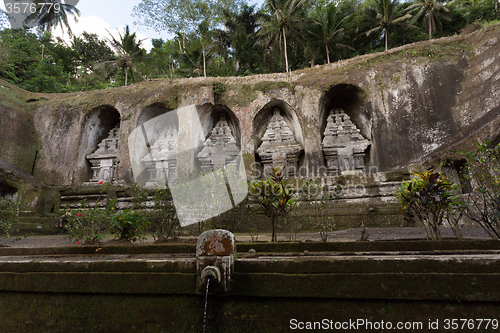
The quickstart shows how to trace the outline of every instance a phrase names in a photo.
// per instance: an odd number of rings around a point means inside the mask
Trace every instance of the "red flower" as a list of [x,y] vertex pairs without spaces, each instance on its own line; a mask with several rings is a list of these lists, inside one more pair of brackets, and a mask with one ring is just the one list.
[[80,241],[78,241],[77,244],[80,244]]
[[79,214],[76,215],[79,216],[79,217],[83,215],[79,213]]
[[102,181],[98,183],[99,185],[103,184],[103,181]]

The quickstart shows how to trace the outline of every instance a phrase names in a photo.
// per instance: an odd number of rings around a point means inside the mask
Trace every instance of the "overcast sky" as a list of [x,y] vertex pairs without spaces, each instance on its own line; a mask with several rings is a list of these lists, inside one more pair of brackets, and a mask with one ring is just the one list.
[[[80,10],[81,14],[76,24],[72,16],[69,21],[73,34],[78,36],[84,31],[91,33],[95,33],[102,38],[109,36],[106,29],[110,31],[114,36],[118,37],[116,32],[124,30],[125,25],[129,25],[132,31],[136,31],[140,39],[148,38],[143,42],[146,49],[148,50],[152,47],[151,38],[162,38],[165,40],[171,38],[166,32],[159,34],[150,28],[134,25],[134,19],[131,15],[134,7],[141,2],[138,0],[80,0],[76,7]],[[53,31],[55,36],[59,36],[68,41],[69,41],[67,32],[63,33],[60,28]],[[248,4],[262,4],[265,0],[248,0]],[[0,8],[5,9],[4,1],[0,1]]]

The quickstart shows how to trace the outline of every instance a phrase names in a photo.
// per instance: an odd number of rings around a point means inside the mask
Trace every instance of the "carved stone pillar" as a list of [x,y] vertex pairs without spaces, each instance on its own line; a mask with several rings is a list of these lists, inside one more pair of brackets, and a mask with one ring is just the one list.
[[366,139],[360,134],[360,130],[354,125],[343,109],[332,109],[327,119],[327,124],[324,133],[324,137],[322,144],[324,154],[327,168],[327,175],[332,176],[350,172],[363,172],[365,167],[364,162],[365,151],[370,145],[370,141]]
[[161,137],[157,139],[151,147],[150,153],[140,160],[146,165],[149,175],[149,180],[145,183],[146,187],[153,187],[159,183],[166,184],[168,180],[173,181],[177,176],[176,170],[177,166],[178,130],[175,126],[172,126],[167,128]]
[[220,119],[212,130],[210,136],[204,141],[204,147],[197,156],[202,165],[202,169],[208,170],[212,170],[217,168],[221,168],[227,165],[232,165],[236,166],[237,162],[236,158],[239,154],[240,150],[236,144],[236,141],[230,128],[227,122],[225,114],[221,114]]
[[101,182],[109,183],[113,183],[115,179],[116,167],[116,160],[118,148],[119,132],[119,125],[116,125],[108,134],[108,136],[99,143],[97,149],[94,153],[86,155],[86,159],[92,164],[92,177],[86,184],[97,184]]
[[294,135],[289,126],[281,115],[278,107],[273,110],[274,113],[262,138],[262,143],[257,151],[263,165],[264,173],[265,178],[271,170],[271,167],[277,168],[281,166],[284,170],[286,177],[293,177],[298,176],[298,158],[303,149],[297,142]]

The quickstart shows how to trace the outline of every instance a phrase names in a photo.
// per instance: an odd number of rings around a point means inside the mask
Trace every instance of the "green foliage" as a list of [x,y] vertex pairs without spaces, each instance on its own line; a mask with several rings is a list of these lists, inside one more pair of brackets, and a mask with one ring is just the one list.
[[290,212],[296,205],[294,198],[295,191],[285,185],[284,180],[285,175],[282,167],[281,166],[277,168],[271,167],[270,176],[264,180],[257,180],[250,183],[249,192],[262,208],[264,214],[271,219],[272,227],[272,240],[273,242],[277,241],[277,224],[279,219],[289,214]]
[[334,231],[335,225],[331,214],[326,214],[325,209],[327,205],[328,205],[332,211],[338,203],[337,199],[340,197],[341,189],[340,185],[337,185],[334,189],[327,194],[319,187],[314,192],[319,194],[310,202],[313,206],[315,210],[318,214],[320,219],[317,225],[321,238],[324,242],[328,241],[328,232]]
[[424,40],[432,35],[436,37],[447,36],[476,29],[489,22],[499,22],[500,10],[497,0],[460,0],[448,1],[426,0],[403,1],[391,0],[348,0],[342,1],[266,0],[261,8],[249,6],[243,1],[215,0],[208,1],[196,0],[142,0],[133,10],[137,21],[158,31],[168,31],[174,36],[171,40],[157,40],[148,54],[141,48],[141,42],[129,28],[117,39],[110,37],[115,53],[97,35],[85,33],[73,39],[70,47],[44,33],[56,25],[69,27],[68,18],[79,13],[70,5],[61,4],[62,13],[36,13],[32,19],[43,19],[42,28],[37,35],[25,30],[1,29],[6,21],[5,11],[0,13],[0,78],[27,90],[37,92],[68,92],[107,88],[153,78],[174,78],[183,77],[251,75],[299,69],[312,65],[380,51],[388,48]]
[[402,212],[406,221],[413,223],[420,221],[423,225],[426,231],[428,238],[437,239],[441,238],[439,228],[443,223],[446,216],[453,214],[452,210],[454,203],[458,201],[458,196],[453,193],[460,187],[447,180],[447,178],[439,173],[435,173],[432,171],[427,171],[423,173],[413,171],[413,178],[409,181],[404,182],[395,194],[402,205]]
[[369,8],[369,12],[374,18],[377,23],[377,26],[369,30],[365,33],[367,36],[377,31],[382,32],[384,37],[385,43],[385,50],[388,50],[388,45],[389,27],[397,25],[408,25],[408,20],[413,16],[407,12],[414,8],[410,7],[405,8],[402,6],[400,6],[399,0],[375,0],[375,4],[373,7]]
[[0,234],[5,234],[8,238],[11,228],[12,224],[17,222],[19,220],[17,219],[19,212],[19,202],[15,201],[11,201],[4,198],[0,197]]
[[[318,49],[326,51],[326,63],[330,64],[330,53],[334,53],[337,59],[343,59],[349,50],[355,50],[350,46],[346,45],[347,40],[345,39],[344,28],[341,26],[344,20],[349,19],[349,16],[343,16],[340,10],[333,5],[330,5],[325,8],[322,8],[317,11],[313,17],[312,23],[307,31],[311,39],[310,46],[312,46],[312,52],[316,54]],[[317,45],[313,42],[317,42],[318,47],[313,47]]]
[[64,217],[68,223],[67,227],[68,237],[69,239],[77,241],[79,244],[82,240],[84,244],[91,244],[100,243],[105,237],[105,232],[109,229],[110,223],[114,215],[115,211],[114,205],[117,200],[110,200],[109,204],[104,208],[100,207],[99,203],[100,203],[102,196],[99,196],[95,202],[90,204],[85,201],[87,200],[82,201],[79,206],[75,211],[67,211],[64,215]]
[[147,221],[151,223],[150,228],[155,239],[160,242],[174,236],[176,231],[180,226],[170,190],[168,188],[164,189],[149,190],[142,188],[138,185],[134,184],[131,189],[135,199],[135,206],[133,210],[140,211]]
[[113,59],[115,55],[111,49],[106,43],[105,41],[99,39],[98,34],[84,32],[80,37],[73,37],[72,42],[72,49],[77,52],[78,58],[81,62],[82,66],[89,70],[94,70],[94,64],[108,61]]
[[425,26],[429,34],[429,39],[433,38],[432,37],[432,32],[435,32],[437,27],[442,25],[441,23],[441,19],[447,20],[451,20],[450,10],[442,4],[441,4],[439,0],[413,0],[414,4],[408,8],[412,9],[416,9],[416,13],[412,19],[410,23],[415,24],[419,20],[427,15],[427,19],[424,20]]
[[463,172],[460,176],[463,182],[471,183],[476,190],[466,194],[466,207],[464,213],[465,216],[481,225],[486,232],[493,238],[500,239],[500,143],[494,146],[487,142],[477,143],[477,149],[468,153],[462,152],[467,162]]
[[112,234],[119,235],[121,240],[125,240],[133,242],[146,239],[145,234],[146,229],[149,223],[142,215],[137,212],[133,212],[129,210],[119,212],[112,217],[111,222],[110,230]]
[[116,60],[107,63],[111,63],[115,67],[122,69],[125,75],[124,84],[126,87],[128,83],[128,76],[129,70],[132,74],[135,82],[140,78],[140,74],[138,72],[137,79],[135,73],[137,72],[136,67],[136,63],[142,61],[145,55],[145,50],[141,48],[142,42],[145,40],[138,40],[135,32],[131,33],[128,25],[126,25],[123,35],[120,32],[118,40],[110,34],[110,38],[108,40],[116,52]]
[[[36,12],[28,16],[25,23],[35,22],[43,31],[50,31],[59,25],[63,31],[65,26],[67,29],[70,36],[72,33],[68,20],[68,15],[74,15],[75,23],[80,15],[80,11],[74,6],[70,4],[65,4],[55,0],[36,0],[32,1],[38,6]],[[39,5],[39,3],[48,3],[57,4],[59,5],[45,6]]]
[[218,82],[215,82],[213,86],[214,99],[215,103],[219,103],[221,99],[222,94],[225,92],[226,88],[227,87],[223,84]]

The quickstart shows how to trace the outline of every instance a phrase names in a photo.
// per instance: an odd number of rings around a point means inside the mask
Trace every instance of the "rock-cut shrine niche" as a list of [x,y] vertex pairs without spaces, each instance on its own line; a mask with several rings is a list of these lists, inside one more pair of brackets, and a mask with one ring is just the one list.
[[354,171],[362,172],[365,168],[364,162],[365,152],[370,145],[370,141],[365,138],[360,134],[360,130],[354,125],[350,118],[343,109],[338,108],[330,110],[327,120],[322,143],[323,152],[326,160],[327,173],[329,176]]
[[142,186],[148,188],[165,185],[168,180],[175,180],[177,177],[177,163],[178,141],[179,117],[177,112],[169,109],[162,103],[155,103],[145,108],[141,114],[138,120],[136,143],[132,153],[135,159],[141,163],[144,173],[138,176],[135,180]]
[[90,154],[86,155],[86,159],[91,163],[92,175],[91,179],[89,181],[90,184],[97,184],[102,182],[107,183],[113,183],[115,179],[116,165],[118,149],[119,133],[119,123],[109,131],[107,136],[99,143],[96,151]]
[[176,124],[172,124],[166,127],[162,132],[163,135],[158,138],[151,147],[149,154],[142,158],[140,162],[144,163],[149,173],[149,179],[146,183],[146,187],[156,186],[160,182],[165,184],[167,180],[171,181],[177,179],[177,174],[176,170],[177,166],[178,138],[178,129]]
[[227,165],[232,165],[236,166],[238,161],[237,157],[240,151],[235,136],[230,127],[226,118],[226,113],[219,113],[219,119],[204,142],[202,150],[196,156],[201,163],[202,170],[211,170],[223,167]]
[[262,143],[257,150],[257,153],[261,160],[264,171],[264,177],[269,174],[271,167],[277,168],[281,167],[287,177],[295,177],[297,169],[299,157],[304,148],[297,142],[294,134],[289,125],[282,115],[279,107],[274,107],[272,111],[273,113],[266,130],[261,139]]

